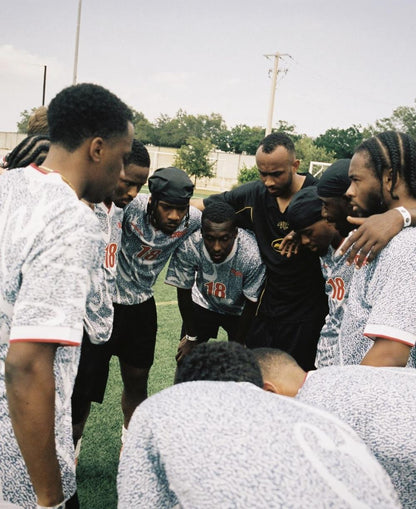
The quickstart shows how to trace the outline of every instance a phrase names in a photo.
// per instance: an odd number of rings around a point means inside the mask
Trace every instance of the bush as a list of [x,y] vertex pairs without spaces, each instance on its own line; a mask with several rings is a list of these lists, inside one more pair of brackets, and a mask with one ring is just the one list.
[[238,176],[238,182],[240,185],[246,183],[258,180],[259,176],[258,169],[256,165],[252,167],[247,167],[244,163],[240,169]]

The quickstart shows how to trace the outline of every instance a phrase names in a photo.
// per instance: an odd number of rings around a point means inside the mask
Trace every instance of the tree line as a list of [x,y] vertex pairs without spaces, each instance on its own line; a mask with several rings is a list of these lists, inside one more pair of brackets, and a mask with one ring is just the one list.
[[[192,115],[181,109],[172,117],[162,113],[154,122],[149,121],[142,112],[138,112],[133,109],[133,121],[136,137],[145,144],[177,148],[178,152],[175,164],[185,169],[196,178],[213,176],[213,166],[208,159],[209,152],[215,149],[239,154],[243,153],[254,155],[259,144],[265,135],[265,129],[260,126],[251,126],[240,124],[228,129],[222,116],[216,112],[206,115]],[[363,126],[357,125],[342,129],[338,128],[330,128],[315,138],[297,133],[296,126],[280,120],[272,131],[287,133],[294,140],[297,156],[301,161],[300,172],[308,171],[310,161],[326,162],[330,163],[337,159],[351,157],[355,149],[364,139],[386,130],[398,130],[416,137],[416,99],[412,106],[400,106],[393,110],[392,115],[375,121],[374,125]],[[28,119],[35,108],[21,112],[17,126],[18,132],[26,132]]]

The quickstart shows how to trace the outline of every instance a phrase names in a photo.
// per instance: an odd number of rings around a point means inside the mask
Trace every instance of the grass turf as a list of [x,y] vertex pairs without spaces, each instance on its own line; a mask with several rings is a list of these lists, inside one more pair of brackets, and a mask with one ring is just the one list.
[[[113,357],[110,368],[110,373],[103,405],[93,403],[90,415],[85,428],[80,456],[77,470],[78,488],[81,509],[113,509],[117,508],[116,478],[121,442],[122,413],[120,404],[122,385],[117,358]],[[181,320],[176,301],[176,289],[163,283],[166,271],[166,267],[159,277],[155,287],[155,297],[157,305],[158,321],[158,330],[156,346],[155,361],[150,373],[149,386],[149,396],[173,384],[175,365],[175,355],[180,334]],[[226,336],[224,331],[220,330],[219,339],[225,340]]]

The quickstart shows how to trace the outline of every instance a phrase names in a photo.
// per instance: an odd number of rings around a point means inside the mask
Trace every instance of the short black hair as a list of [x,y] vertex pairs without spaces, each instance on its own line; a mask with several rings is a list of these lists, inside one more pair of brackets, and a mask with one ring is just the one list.
[[295,155],[295,147],[293,142],[291,138],[287,134],[280,132],[275,132],[277,133],[272,133],[267,136],[260,142],[259,147],[262,147],[262,151],[268,154],[274,151],[278,146],[282,146]]
[[41,165],[45,159],[49,150],[50,142],[49,137],[44,135],[38,135],[34,136],[29,136],[23,139],[6,157],[7,169],[9,170],[16,168],[25,167],[33,163],[37,165]]
[[226,202],[219,201],[217,202],[211,203],[203,210],[201,218],[201,223],[203,227],[205,221],[209,221],[213,223],[219,224],[227,222],[231,222],[232,226],[236,228],[237,218],[234,208]]
[[259,387],[263,387],[263,381],[260,369],[252,351],[235,342],[228,342],[223,341],[219,342],[203,343],[198,345],[178,363],[175,378],[175,384],[180,383],[200,380],[219,381],[250,382]]
[[84,83],[68,87],[59,92],[51,102],[48,108],[48,116],[49,134],[51,143],[61,145],[66,149],[71,152],[78,148],[86,139],[93,137],[101,137],[105,139],[125,135],[129,123],[133,118],[131,110],[115,95],[103,87],[93,84]]
[[136,165],[141,167],[150,168],[150,156],[148,151],[144,144],[137,139],[133,139],[132,148],[130,154],[126,158],[124,162],[125,166],[132,164]]
[[407,185],[409,191],[412,196],[416,198],[416,142],[411,136],[405,133],[393,131],[386,131],[366,140],[358,146],[355,153],[366,152],[369,157],[369,165],[380,182],[382,182],[384,170],[392,169],[392,186],[390,192],[392,199],[399,198],[393,194],[397,180],[397,176],[400,175]]
[[270,373],[274,370],[279,369],[283,366],[298,366],[297,362],[291,355],[286,352],[279,349],[266,347],[256,348],[252,350],[253,354],[261,369],[262,373]]

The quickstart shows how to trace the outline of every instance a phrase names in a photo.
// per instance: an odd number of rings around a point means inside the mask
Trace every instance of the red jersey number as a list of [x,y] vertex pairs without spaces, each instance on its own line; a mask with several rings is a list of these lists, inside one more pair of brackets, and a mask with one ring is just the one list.
[[205,287],[207,288],[208,295],[213,295],[218,298],[226,298],[226,287],[223,283],[219,282],[208,282],[210,283],[205,283]]
[[137,257],[146,260],[153,260],[157,258],[161,252],[161,250],[159,249],[153,249],[149,246],[146,246],[142,245],[142,250],[137,253]]
[[337,300],[342,301],[345,295],[345,287],[343,279],[339,277],[334,278],[336,279],[330,279],[326,282],[332,287],[333,291],[331,298]]
[[117,245],[116,243],[111,243],[106,245],[105,252],[105,267],[108,268],[112,268],[114,267],[116,263],[116,259]]

